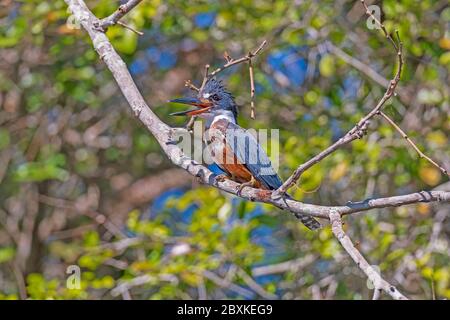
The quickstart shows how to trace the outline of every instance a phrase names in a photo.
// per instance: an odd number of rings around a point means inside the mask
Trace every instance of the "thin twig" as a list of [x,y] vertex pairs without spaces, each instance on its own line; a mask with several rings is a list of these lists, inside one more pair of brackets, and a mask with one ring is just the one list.
[[424,158],[434,166],[440,170],[444,175],[449,176],[449,175],[448,171],[433,160],[421,151],[417,146],[401,128],[388,116],[383,112],[379,110],[379,113],[390,125],[396,129],[400,134],[412,147],[418,154],[420,158]]
[[365,0],[360,0],[366,11],[365,13],[372,19],[376,22],[376,23],[382,30],[386,38],[389,39],[390,42],[393,46],[396,51],[399,51],[398,42],[397,44],[387,31],[385,27],[373,14],[369,9],[366,3],[365,4]]
[[190,118],[185,126],[185,129],[189,131],[190,133],[193,129],[193,127],[197,118],[197,116],[194,116],[190,117]]
[[358,250],[353,244],[351,240],[348,236],[344,231],[342,226],[342,222],[340,214],[336,211],[332,210],[329,215],[333,234],[341,244],[360,269],[365,273],[368,278],[373,284],[376,291],[380,289],[391,296],[394,300],[406,300],[408,299],[393,286],[383,279],[380,275],[366,260]]
[[99,21],[96,26],[97,27],[101,30],[105,31],[107,28],[113,25],[118,24],[119,20],[129,12],[141,2],[143,0],[129,0],[127,3],[120,5],[116,11],[114,13],[107,17]]
[[251,89],[251,115],[250,115],[252,119],[255,119],[255,106],[254,102],[255,90],[254,80],[253,69],[252,60],[250,59],[248,63],[249,63],[249,70]]
[[128,25],[120,21],[118,21],[117,24],[120,25],[125,28],[141,36],[144,34],[143,32],[139,31]]
[[226,50],[224,53],[224,59],[225,59],[227,63],[229,63],[233,60],[232,58]]
[[[192,131],[193,127],[197,117],[196,116],[192,116],[188,121],[185,126],[185,129],[190,132]],[[191,81],[192,80],[186,80],[185,83],[185,87],[186,87],[198,93],[200,90],[199,88],[194,85]]]
[[200,90],[199,88],[194,85],[191,81],[192,80],[186,80],[185,83],[185,87],[187,87],[194,91],[199,92]]
[[208,64],[205,65],[204,75],[201,86],[199,91],[201,91],[204,87],[206,85],[207,81],[210,77],[209,76],[209,71],[210,65]]
[[245,56],[238,59],[232,59],[232,60],[221,67],[218,68],[209,74],[209,78],[213,77],[224,70],[232,66],[248,61],[260,53],[260,52],[264,47],[267,43],[266,39],[261,44],[255,51],[251,52],[250,52]]

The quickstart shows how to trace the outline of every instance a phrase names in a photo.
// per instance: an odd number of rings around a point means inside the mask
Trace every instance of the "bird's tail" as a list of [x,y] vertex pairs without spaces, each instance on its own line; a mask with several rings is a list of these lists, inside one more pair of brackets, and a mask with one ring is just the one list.
[[[321,228],[321,224],[314,218],[308,215],[301,214],[297,213],[295,213],[295,215],[308,229],[313,230],[313,231],[318,229]],[[286,194],[286,195],[289,199],[293,199],[290,195]]]
[[321,228],[321,224],[314,218],[310,216],[301,214],[295,214],[298,219],[309,229],[312,230],[316,230],[320,228]]

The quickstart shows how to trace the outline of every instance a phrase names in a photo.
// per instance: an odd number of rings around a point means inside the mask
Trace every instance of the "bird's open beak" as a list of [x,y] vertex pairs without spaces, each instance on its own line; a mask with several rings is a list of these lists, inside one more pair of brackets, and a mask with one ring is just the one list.
[[185,104],[191,105],[197,107],[198,109],[182,111],[180,112],[171,113],[170,115],[177,116],[192,116],[200,114],[206,112],[211,108],[212,104],[209,100],[205,99],[191,98],[179,98],[177,99],[169,100],[169,102]]

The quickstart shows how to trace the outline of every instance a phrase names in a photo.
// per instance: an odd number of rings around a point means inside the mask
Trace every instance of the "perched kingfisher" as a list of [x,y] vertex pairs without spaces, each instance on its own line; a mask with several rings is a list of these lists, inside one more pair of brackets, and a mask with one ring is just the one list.
[[[219,176],[218,179],[228,178],[241,184],[238,190],[238,195],[245,186],[270,190],[276,190],[282,185],[282,181],[274,169],[268,156],[252,134],[241,127],[237,123],[237,106],[232,95],[226,90],[222,83],[214,78],[210,78],[199,92],[197,97],[173,99],[169,102],[193,105],[196,109],[173,113],[170,115],[183,116],[198,116],[206,120],[204,139],[208,147],[212,159],[226,175]],[[296,215],[306,227],[312,230],[320,228],[320,223],[312,217],[304,215]]]

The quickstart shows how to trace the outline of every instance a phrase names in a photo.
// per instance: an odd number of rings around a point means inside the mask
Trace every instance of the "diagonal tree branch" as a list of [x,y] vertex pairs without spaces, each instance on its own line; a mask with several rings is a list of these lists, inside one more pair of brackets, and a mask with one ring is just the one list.
[[[334,210],[330,210],[329,217],[331,224],[333,233],[338,240],[360,269],[365,273],[368,278],[374,285],[374,289],[373,300],[378,300],[382,290],[396,300],[403,300],[407,299],[403,294],[399,292],[397,288],[385,281],[365,259],[353,244],[351,240],[343,230],[341,214]],[[376,22],[383,31],[387,39],[389,39],[397,53],[398,59],[398,67],[396,75],[391,81],[389,86],[385,94],[378,105],[365,117],[357,124],[363,123],[368,120],[376,114],[382,113],[381,108],[385,102],[394,94],[394,91],[400,79],[403,64],[402,47],[402,43],[400,39],[398,31],[396,30],[397,42],[389,35],[384,26],[370,11],[364,0],[360,0],[366,10],[366,14]]]
[[378,113],[398,132],[399,132],[402,137],[410,144],[412,148],[416,151],[420,158],[424,158],[434,166],[440,170],[444,175],[450,176],[447,170],[432,159],[423,153],[417,146],[401,128],[388,116],[383,112],[381,111]]
[[353,244],[351,240],[348,236],[343,230],[341,217],[339,213],[333,210],[330,214],[330,220],[332,228],[332,232],[344,248],[361,270],[365,273],[369,280],[373,283],[374,287],[374,298],[379,299],[379,291],[381,290],[390,295],[393,299],[398,300],[404,300],[408,299],[393,286],[383,279],[379,274],[366,260],[356,248]]

